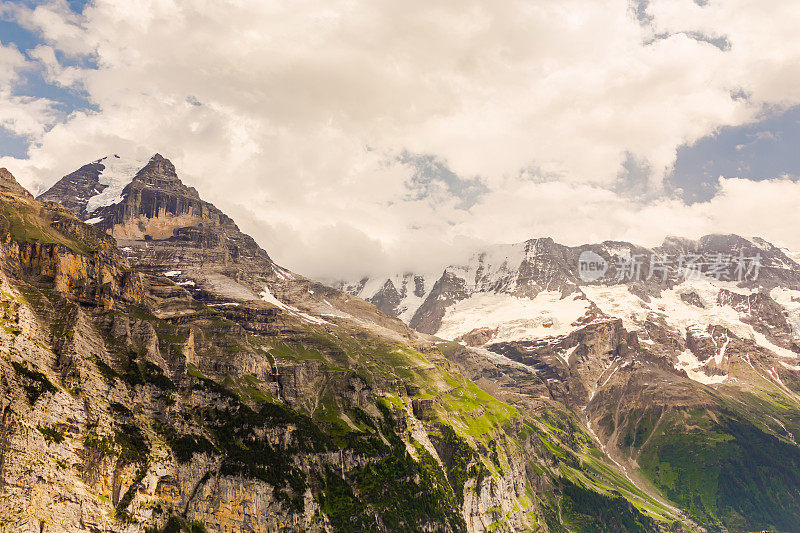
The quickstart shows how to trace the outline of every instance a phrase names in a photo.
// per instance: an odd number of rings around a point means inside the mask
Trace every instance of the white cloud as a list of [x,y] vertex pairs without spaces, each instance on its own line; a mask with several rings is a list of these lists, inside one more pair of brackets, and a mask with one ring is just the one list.
[[0,128],[14,135],[32,138],[39,138],[46,130],[46,126],[56,119],[52,107],[52,103],[48,99],[19,96],[14,94],[14,88],[21,80],[22,73],[34,67],[17,48],[11,45],[6,45],[0,42]]
[[70,66],[64,66],[57,58],[55,51],[52,47],[45,45],[39,45],[28,52],[30,59],[37,61],[42,68],[45,79],[50,83],[63,87],[70,87],[77,86],[82,80],[83,70],[79,68]]
[[[61,0],[13,10],[19,22],[41,34],[45,44],[31,54],[54,83],[83,87],[99,112],[77,112],[49,131],[41,130],[27,160],[0,159],[33,188],[44,186],[84,163],[114,151],[140,155],[157,150],[173,160],[188,182],[241,223],[277,260],[314,276],[356,275],[367,270],[426,268],[481,242],[514,241],[548,234],[568,243],[606,238],[660,239],[665,234],[733,230],[764,235],[800,249],[800,243],[777,219],[795,215],[783,199],[797,193],[797,184],[781,180],[759,184],[724,179],[720,194],[709,203],[688,207],[670,198],[639,204],[614,191],[622,165],[630,157],[654,170],[647,188],[657,192],[679,146],[714,132],[718,127],[751,122],[765,107],[800,104],[800,44],[795,37],[800,8],[790,2],[714,1],[703,7],[690,0],[655,0],[648,5],[651,24],[640,24],[624,0],[402,2],[341,0],[284,2],[237,0],[223,2],[156,0],[138,1],[98,0],[77,16]],[[445,181],[436,182],[430,198],[408,192],[413,169],[396,161],[403,151],[435,155],[464,180],[481,177],[475,200],[466,202]],[[90,57],[99,67],[96,71],[59,63],[59,53],[70,58]],[[726,52],[706,41],[724,37],[731,47]],[[734,207],[750,216],[738,219],[728,211]],[[774,204],[772,209],[754,205],[756,199]],[[532,167],[543,180],[520,171]]]

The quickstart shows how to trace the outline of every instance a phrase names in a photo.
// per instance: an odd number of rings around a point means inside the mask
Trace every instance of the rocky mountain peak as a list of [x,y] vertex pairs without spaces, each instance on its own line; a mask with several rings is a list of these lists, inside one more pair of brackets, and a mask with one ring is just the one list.
[[662,248],[671,247],[678,247],[693,248],[697,246],[697,242],[684,237],[672,235],[668,235],[663,241],[661,245]]
[[139,184],[146,187],[169,192],[194,198],[200,199],[198,192],[192,187],[187,186],[181,181],[173,164],[170,160],[157,153],[136,173],[129,185],[135,186]]
[[121,202],[123,189],[131,182],[138,172],[147,164],[149,160],[111,154],[91,162],[64,176],[45,192],[36,198],[40,201],[45,202],[52,201],[62,205],[77,216],[85,220],[93,218],[93,213],[103,207]]
[[[465,262],[428,274],[405,272],[361,280],[346,287],[434,338],[417,334],[369,304],[281,268],[227,216],[182,182],[172,162],[158,154],[140,163],[112,155],[86,165],[46,192],[67,208],[0,193],[0,346],[0,468],[0,530],[40,531],[54,523],[63,531],[169,531],[180,529],[330,531],[491,531],[562,530],[561,525],[590,524],[592,530],[657,531],[792,530],[800,520],[800,422],[800,267],[767,241],[717,234],[695,241],[667,240],[662,251],[616,241],[572,247],[544,238],[479,250]],[[764,262],[757,285],[711,278],[648,278],[647,259],[660,251],[671,254],[760,254]],[[584,253],[609,266],[606,277],[585,281],[578,267]],[[622,265],[642,257],[641,278],[625,279]],[[0,187],[14,188],[16,181],[0,173]],[[710,474],[720,481],[710,489],[705,480]]]
[[[693,240],[671,236],[659,247],[651,249],[621,241],[610,241],[573,247],[558,244],[550,238],[531,239],[521,243],[490,246],[475,252],[466,263],[444,267],[437,274],[425,276],[425,298],[411,297],[403,292],[396,281],[398,275],[390,275],[391,283],[385,278],[340,284],[348,291],[373,303],[389,314],[400,317],[413,328],[426,333],[441,334],[446,317],[454,316],[471,305],[466,300],[473,301],[484,312],[492,306],[499,307],[504,298],[536,299],[549,293],[565,296],[581,292],[585,286],[620,286],[636,294],[657,296],[665,287],[680,283],[686,272],[680,271],[679,262],[695,262],[698,268],[707,270],[715,268],[715,263],[725,263],[717,275],[719,280],[735,281],[744,287],[769,289],[783,287],[793,290],[800,288],[800,271],[793,260],[782,250],[761,238],[748,239],[734,234],[712,234]],[[607,269],[599,279],[583,279],[578,265],[585,252],[605,263]],[[651,260],[663,260],[669,268],[668,280],[654,268],[651,276]],[[736,279],[740,274],[747,279]]]
[[408,328],[399,320],[385,316],[374,307],[321,284],[308,280],[274,264],[268,254],[253,238],[241,231],[230,217],[200,196],[195,189],[183,183],[175,166],[170,160],[158,153],[146,160],[129,159],[114,155],[95,161],[64,177],[38,198],[57,202],[87,223],[111,235],[129,262],[140,271],[149,273],[162,280],[178,283],[200,299],[224,305],[245,301],[255,305],[269,302],[280,307],[282,299],[293,301],[292,313],[299,306],[327,313],[335,312],[379,323],[393,331],[407,334]]
[[157,250],[158,259],[150,258],[147,263],[167,261],[197,264],[227,264],[240,258],[259,258],[270,262],[267,254],[248,236],[240,232],[234,221],[210,203],[203,200],[195,189],[182,182],[173,163],[157,152],[147,160],[110,155],[92,162],[65,176],[38,198],[42,201],[58,202],[81,219],[110,234],[126,248],[151,253]]
[[0,168],[0,190],[10,193],[17,196],[32,198],[32,195],[22,186],[18,183],[10,171],[3,167],[4,168]]

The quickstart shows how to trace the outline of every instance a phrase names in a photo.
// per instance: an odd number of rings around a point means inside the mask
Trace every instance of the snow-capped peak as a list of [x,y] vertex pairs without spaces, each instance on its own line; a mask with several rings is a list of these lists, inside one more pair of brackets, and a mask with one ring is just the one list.
[[124,188],[147,163],[148,159],[127,158],[114,154],[99,159],[94,162],[102,164],[104,168],[99,175],[98,183],[106,186],[102,191],[89,198],[86,205],[86,212],[91,214],[99,208],[122,202],[122,192]]

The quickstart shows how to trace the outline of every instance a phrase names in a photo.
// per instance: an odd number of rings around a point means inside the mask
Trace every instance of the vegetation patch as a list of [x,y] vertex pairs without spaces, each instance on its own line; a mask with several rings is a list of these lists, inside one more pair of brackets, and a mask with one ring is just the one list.
[[327,517],[334,531],[348,532],[353,531],[380,531],[376,518],[370,513],[369,509],[361,499],[355,495],[351,486],[347,481],[330,469],[326,469],[325,476],[318,476],[318,483],[320,487],[319,501],[322,511]]
[[688,510],[700,521],[713,530],[760,530],[767,529],[792,530],[800,520],[800,448],[758,428],[751,423],[723,415],[717,415],[718,422],[713,421],[700,411],[689,413],[688,421],[676,416],[671,421],[668,431],[658,430],[642,451],[639,461],[644,473],[671,499]]
[[207,530],[203,524],[197,521],[190,521],[174,515],[169,517],[163,529],[153,528],[146,528],[145,533],[207,533]]
[[54,428],[39,425],[37,428],[42,434],[44,437],[46,442],[51,443],[59,444],[65,440],[63,434]]
[[421,461],[415,461],[407,452],[404,447],[394,447],[391,454],[373,464],[356,470],[352,475],[353,481],[364,501],[377,511],[385,527],[391,531],[410,531],[421,530],[425,524],[447,524],[452,531],[466,531],[466,525],[458,509],[453,492],[439,466],[431,455],[421,445],[416,449]]
[[189,434],[185,435],[179,435],[173,427],[164,424],[158,420],[154,420],[152,424],[155,431],[162,436],[170,447],[177,461],[184,463],[190,462],[194,455],[202,453],[213,454],[218,453],[217,448],[207,438],[202,435]]
[[119,416],[128,417],[132,417],[133,415],[132,411],[124,405],[118,402],[111,402],[109,405],[111,412]]
[[430,438],[445,468],[448,480],[460,508],[463,503],[463,491],[466,481],[470,475],[469,464],[476,459],[475,453],[466,441],[455,432],[451,426],[445,424],[441,424],[437,426],[439,434],[431,434]]
[[131,387],[146,384],[152,385],[162,391],[167,392],[173,391],[177,388],[173,382],[167,377],[159,366],[151,362],[146,360],[139,362],[140,354],[135,350],[128,350],[128,356],[124,362],[124,369],[120,377]]
[[[565,478],[560,478],[557,484],[561,491],[561,502],[555,502],[561,508],[556,510],[549,508],[545,514],[546,522],[551,531],[591,531],[640,532],[659,531],[657,524],[650,518],[639,512],[630,502],[618,495],[603,495],[572,482]],[[554,502],[550,502],[551,508]]]
[[45,374],[37,370],[33,370],[18,362],[12,361],[11,364],[17,374],[21,379],[23,388],[25,391],[30,404],[33,405],[44,393],[53,393],[57,392],[57,388],[52,383]]
[[[302,510],[304,506],[302,496],[306,489],[305,475],[297,469],[292,458],[294,454],[302,452],[311,453],[336,449],[329,437],[322,432],[310,418],[282,404],[274,403],[265,403],[256,411],[239,400],[238,396],[209,378],[197,378],[199,387],[218,394],[228,400],[225,408],[207,407],[200,413],[213,435],[218,449],[224,456],[220,471],[221,475],[241,475],[267,482],[275,488],[276,497],[292,510]],[[272,445],[264,431],[291,431],[291,436],[287,448]],[[183,444],[194,450],[196,446],[207,447],[203,440],[174,440],[175,445]]]

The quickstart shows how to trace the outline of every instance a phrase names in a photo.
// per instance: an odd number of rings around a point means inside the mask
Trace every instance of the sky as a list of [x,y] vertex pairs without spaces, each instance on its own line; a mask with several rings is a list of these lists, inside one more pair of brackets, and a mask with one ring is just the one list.
[[800,3],[763,0],[541,0],[511,1],[270,0],[0,1],[0,163],[36,193],[82,165],[112,153],[141,158],[157,152],[174,161],[182,180],[232,217],[282,265],[320,279],[355,278],[389,272],[437,270],[483,246],[549,236],[568,246],[611,239],[657,246],[667,234],[695,238],[712,232],[764,237],[778,245],[800,251],[800,158],[797,151],[800,129]]

